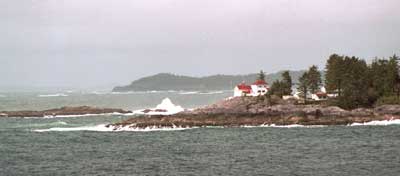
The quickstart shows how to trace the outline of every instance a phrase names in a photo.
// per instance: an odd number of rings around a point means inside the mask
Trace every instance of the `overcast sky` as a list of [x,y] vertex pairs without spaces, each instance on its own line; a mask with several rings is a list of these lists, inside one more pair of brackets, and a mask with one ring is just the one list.
[[286,69],[298,70],[304,69],[313,63],[323,67],[328,56],[333,53],[358,56],[368,59],[378,56],[387,57],[396,53],[400,54],[400,0],[218,0],[1,0],[0,8],[0,87],[20,86],[87,87],[126,84],[138,78],[161,72],[169,72],[184,75],[201,76],[213,74],[240,74],[256,72],[263,68],[268,73]]

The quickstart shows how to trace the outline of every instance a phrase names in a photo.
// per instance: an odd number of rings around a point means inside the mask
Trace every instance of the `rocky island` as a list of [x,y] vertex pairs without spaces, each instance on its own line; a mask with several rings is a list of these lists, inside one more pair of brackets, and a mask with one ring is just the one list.
[[79,106],[77,107],[64,107],[56,109],[52,109],[40,111],[30,111],[26,110],[22,111],[4,111],[0,112],[0,117],[22,117],[20,118],[27,117],[37,117],[56,116],[64,116],[81,115],[85,115],[92,114],[90,115],[102,114],[119,113],[123,114],[132,113],[131,111],[127,111],[122,109],[106,108],[101,108],[86,106]]
[[[274,80],[270,86],[267,82],[273,81],[267,79],[267,75],[261,70],[259,74],[251,76],[248,80],[242,79],[224,81],[216,81],[228,86],[234,84],[238,84],[234,89],[234,98],[229,98],[215,104],[189,111],[185,111],[172,115],[145,115],[129,119],[119,123],[107,125],[117,130],[121,128],[197,127],[214,126],[232,127],[241,126],[282,125],[346,125],[356,123],[365,123],[374,121],[393,120],[400,119],[400,81],[398,55],[393,55],[389,59],[377,58],[368,64],[365,60],[352,56],[333,54],[327,60],[325,69],[321,72],[317,65],[310,66],[308,70],[297,76],[293,77],[292,72],[286,71],[281,73],[280,79]],[[113,90],[116,91],[135,90],[144,85],[151,87],[162,87],[167,90],[172,90],[167,84],[158,84],[164,86],[159,86],[145,83],[155,83],[158,81],[147,81],[152,80],[162,81],[171,79],[170,83],[184,88],[199,89],[207,88],[211,89],[220,87],[202,87],[202,80],[207,78],[192,79],[187,77],[180,77],[168,75],[157,75],[157,76],[139,80],[126,87],[120,87]],[[190,87],[186,84],[181,85],[182,80],[190,80]],[[245,83],[256,79],[255,83],[250,84]],[[293,90],[295,84],[297,87]]]
[[237,97],[224,100],[215,104],[189,111],[185,111],[174,115],[163,115],[143,116],[131,118],[122,122],[108,125],[107,126],[116,130],[123,128],[137,128],[190,127],[205,127],[209,126],[232,127],[249,126],[272,125],[345,125],[356,123],[363,123],[376,121],[400,119],[400,105],[385,105],[373,108],[362,108],[351,110],[345,110],[334,106],[320,105],[300,105],[290,101],[282,101],[276,104],[262,97]]

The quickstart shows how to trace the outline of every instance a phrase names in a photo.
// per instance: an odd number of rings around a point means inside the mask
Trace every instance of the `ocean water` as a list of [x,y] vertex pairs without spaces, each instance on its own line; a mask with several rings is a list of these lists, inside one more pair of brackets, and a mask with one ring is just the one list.
[[165,98],[169,98],[176,104],[181,105],[185,108],[193,108],[213,103],[222,99],[233,95],[233,91],[225,91],[194,92],[172,91],[162,91],[136,92],[116,93],[97,91],[90,91],[46,92],[36,92],[0,93],[0,111],[11,110],[42,110],[54,108],[58,108],[62,106],[81,106],[85,105],[112,108],[122,108],[126,110],[134,110],[155,107]]
[[[202,128],[156,131],[123,131],[113,132],[102,129],[101,125],[120,121],[130,117],[116,115],[102,116],[54,118],[47,119],[39,118],[0,118],[0,175],[241,175],[360,175],[364,176],[389,175],[398,176],[400,172],[400,125],[372,125],[316,127],[295,127],[291,128],[281,127],[223,128]],[[0,100],[2,109],[30,109],[34,108],[43,109],[57,107],[65,105],[79,105],[84,104],[102,106],[129,107],[133,110],[145,107],[155,107],[164,97],[170,97],[174,103],[190,108],[207,104],[230,95],[230,93],[206,94],[182,94],[169,92],[165,93],[130,94],[120,95],[113,94],[93,95],[76,95],[39,97],[37,94],[19,95],[14,100],[10,94],[0,98],[9,98],[5,100]]]

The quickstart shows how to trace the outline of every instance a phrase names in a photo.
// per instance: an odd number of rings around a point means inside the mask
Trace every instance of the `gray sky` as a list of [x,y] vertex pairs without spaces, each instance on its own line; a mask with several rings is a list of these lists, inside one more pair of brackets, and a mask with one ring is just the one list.
[[126,84],[137,78],[161,72],[168,72],[185,75],[201,76],[219,73],[226,74],[239,74],[257,72],[261,69],[271,72],[287,69],[297,70],[306,68],[313,63],[323,67],[327,57],[333,53],[359,56],[368,59],[378,56],[387,57],[395,53],[400,54],[400,0],[394,0],[215,0],[2,0],[0,4],[0,87],[20,86],[85,87],[108,85]]

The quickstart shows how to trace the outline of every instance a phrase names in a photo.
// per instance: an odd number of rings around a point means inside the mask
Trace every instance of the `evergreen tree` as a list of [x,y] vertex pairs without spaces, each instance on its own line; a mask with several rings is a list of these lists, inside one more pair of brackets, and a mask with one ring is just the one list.
[[308,86],[311,93],[315,93],[319,91],[322,83],[321,74],[318,70],[318,67],[314,65],[310,67],[308,72],[307,74]]
[[325,87],[329,93],[338,93],[340,97],[341,91],[341,87],[344,75],[343,69],[344,61],[344,57],[336,54],[332,54],[329,58],[326,65],[325,76]]
[[272,84],[270,89],[269,92],[270,95],[275,95],[279,97],[282,97],[284,94],[284,85],[282,81],[277,80],[272,83],[274,84]]
[[283,95],[291,95],[292,91],[292,79],[290,75],[289,71],[284,71],[282,74],[282,83],[281,81],[283,91],[282,92]]
[[350,109],[360,107],[369,107],[377,103],[384,104],[386,100],[388,103],[399,102],[399,101],[393,101],[394,95],[400,95],[400,79],[398,71],[399,70],[398,61],[399,58],[395,55],[388,59],[381,59],[377,58],[369,65],[363,60],[356,57],[341,56],[334,54],[329,57],[326,65],[325,84],[328,92],[334,93],[338,93],[339,97],[335,101],[337,105],[343,108]]
[[258,80],[263,80],[264,82],[266,77],[265,73],[265,71],[264,73],[262,69],[258,75]]
[[369,101],[370,90],[368,84],[369,80],[368,67],[365,61],[355,57],[348,57],[346,56],[343,61],[343,65],[342,66],[343,70],[342,87],[342,95],[339,99],[338,105],[343,108],[350,109],[361,107],[370,106]]
[[397,55],[393,55],[393,56],[389,58],[388,69],[389,75],[388,75],[390,82],[391,80],[392,91],[393,93],[398,92],[397,89],[400,88],[398,85],[400,85],[400,81],[399,70],[398,62],[400,59]]
[[308,91],[309,89],[309,84],[310,86],[309,82],[308,78],[309,78],[308,72],[306,72],[299,78],[299,82],[298,91],[300,92],[300,96],[303,97],[303,98],[305,102],[306,103]]

